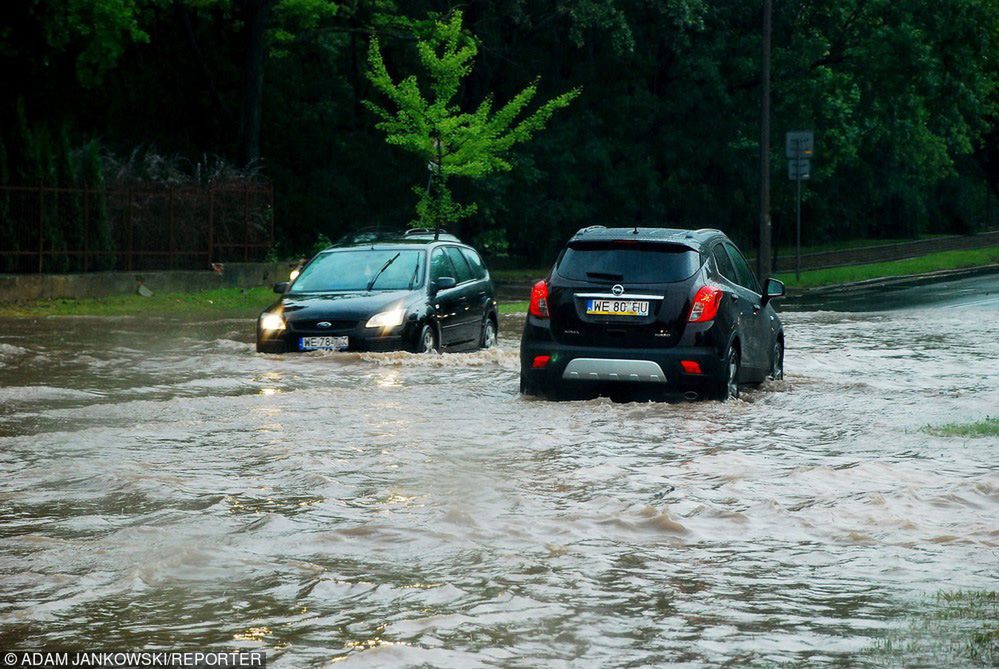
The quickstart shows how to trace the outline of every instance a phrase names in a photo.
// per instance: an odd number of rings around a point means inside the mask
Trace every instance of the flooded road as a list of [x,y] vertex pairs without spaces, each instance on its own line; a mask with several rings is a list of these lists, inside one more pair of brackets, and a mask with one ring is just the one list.
[[864,650],[941,590],[997,589],[999,566],[999,440],[934,437],[921,428],[999,414],[999,303],[961,309],[950,302],[894,311],[785,311],[788,378],[745,393],[742,401],[682,403],[545,402],[517,396],[519,316],[504,318],[500,349],[447,356],[316,354],[275,357],[253,353],[251,321],[190,322],[150,318],[57,318],[5,321],[0,341],[0,648],[263,648],[275,666],[451,666],[768,666],[773,663],[850,665],[877,664]]

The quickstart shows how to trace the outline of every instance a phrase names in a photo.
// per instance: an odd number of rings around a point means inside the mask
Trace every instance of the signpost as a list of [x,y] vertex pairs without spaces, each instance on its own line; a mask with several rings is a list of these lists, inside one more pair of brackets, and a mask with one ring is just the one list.
[[788,160],[789,179],[796,182],[796,278],[800,280],[801,250],[801,181],[810,178],[810,160],[814,155],[814,139],[812,131],[791,131],[786,134],[786,156]]

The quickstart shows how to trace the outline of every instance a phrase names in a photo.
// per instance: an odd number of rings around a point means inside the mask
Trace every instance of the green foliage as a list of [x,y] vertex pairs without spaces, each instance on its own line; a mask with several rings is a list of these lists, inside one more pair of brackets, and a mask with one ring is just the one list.
[[436,222],[444,225],[465,218],[476,211],[475,205],[463,206],[455,202],[447,186],[447,179],[456,176],[478,179],[513,169],[508,155],[511,148],[528,140],[546,124],[555,111],[565,107],[580,94],[578,88],[554,97],[530,113],[522,115],[538,93],[537,82],[529,85],[495,111],[493,95],[487,95],[473,112],[463,112],[456,99],[462,82],[471,74],[473,62],[478,50],[475,40],[462,30],[462,13],[456,10],[448,20],[434,20],[428,33],[418,38],[416,45],[419,63],[427,78],[422,87],[414,74],[396,83],[388,72],[378,38],[370,40],[368,77],[375,89],[390,101],[393,111],[367,99],[363,104],[378,117],[377,128],[385,132],[387,142],[416,154],[429,165],[436,178],[433,187],[419,193],[418,222],[429,227]]
[[133,0],[49,0],[44,3],[36,3],[43,15],[42,20],[48,45],[56,53],[72,50],[76,51],[76,74],[81,84],[87,87],[96,87],[102,83],[105,73],[115,65],[129,43],[134,42],[144,43],[150,40],[149,34],[140,28],[139,21],[142,4]]
[[[265,0],[270,9],[266,26],[259,169],[275,186],[275,220],[282,250],[305,252],[320,231],[332,238],[368,226],[400,227],[412,218],[414,199],[420,219],[474,217],[474,227],[458,231],[469,240],[494,230],[507,242],[510,256],[543,266],[566,236],[583,225],[669,224],[720,227],[751,249],[758,206],[760,4],[738,0],[520,0],[465,4],[462,19],[425,0]],[[999,225],[999,4],[993,0],[820,0],[809,3],[774,3],[771,189],[775,245],[794,243],[794,192],[783,157],[784,131],[812,127],[818,144],[812,177],[803,191],[804,242],[811,245],[857,238],[902,238],[930,232],[968,232]],[[130,156],[136,146],[155,146],[162,155],[193,165],[206,155],[238,160],[246,49],[240,7],[253,0],[56,0],[1,3],[0,60],[8,105],[0,107],[0,141],[5,151],[8,184],[54,183],[70,172],[55,152],[68,145],[75,154],[94,137],[113,155]],[[570,113],[540,133],[528,123],[531,113],[581,89]],[[442,134],[443,172],[427,193],[425,165],[436,160],[433,130]],[[377,108],[374,123],[365,99]]]
[[951,423],[938,426],[927,426],[924,430],[930,434],[935,436],[946,437],[999,437],[999,417],[987,417],[982,420],[968,423]]
[[331,240],[324,234],[320,233],[313,244],[309,254],[310,257],[332,246]]

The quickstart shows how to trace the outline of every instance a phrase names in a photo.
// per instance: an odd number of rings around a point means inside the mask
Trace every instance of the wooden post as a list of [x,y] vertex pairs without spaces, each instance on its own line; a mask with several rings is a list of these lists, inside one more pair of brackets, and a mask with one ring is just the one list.
[[250,229],[249,204],[249,187],[244,185],[244,222],[245,226],[244,233],[244,262],[249,262]]
[[169,190],[169,205],[168,209],[169,213],[169,268],[174,270],[175,264],[175,220],[174,197],[174,193],[175,189],[172,185]]
[[83,238],[84,245],[83,266],[83,270],[84,272],[88,271],[89,261],[89,190],[85,187],[83,190],[84,221]]
[[214,188],[209,185],[209,205],[208,228],[208,262],[209,267],[213,261],[214,251],[213,245],[214,225]]
[[134,224],[132,214],[132,189],[128,186],[127,193],[127,208],[126,217],[128,233],[128,258],[127,267],[128,271],[132,271],[134,267]]
[[43,270],[44,234],[44,189],[41,185],[39,188],[39,196],[38,205],[39,209],[38,230],[38,271],[40,274]]

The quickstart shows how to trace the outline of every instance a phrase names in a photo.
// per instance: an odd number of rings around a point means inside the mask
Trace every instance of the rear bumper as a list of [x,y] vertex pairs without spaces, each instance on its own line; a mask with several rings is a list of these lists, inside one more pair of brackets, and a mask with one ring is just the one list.
[[[682,346],[667,348],[616,348],[577,346],[556,343],[548,338],[534,338],[526,331],[521,346],[521,369],[524,379],[535,387],[548,390],[589,385],[639,384],[650,389],[706,391],[715,387],[723,375],[722,355],[714,347],[694,346]],[[681,361],[695,362],[700,368],[701,374],[686,372]],[[534,359],[539,356],[549,356],[549,361],[544,367],[534,368]]]

